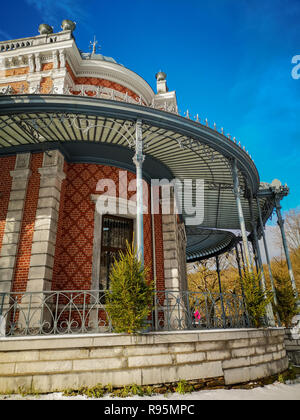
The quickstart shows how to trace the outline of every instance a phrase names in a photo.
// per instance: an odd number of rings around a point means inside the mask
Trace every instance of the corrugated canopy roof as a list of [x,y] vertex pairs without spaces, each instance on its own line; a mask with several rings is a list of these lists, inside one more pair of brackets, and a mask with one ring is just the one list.
[[[9,95],[0,97],[0,156],[21,151],[36,151],[59,147],[69,161],[84,161],[110,164],[135,171],[135,167],[132,160],[135,137],[135,122],[137,118],[142,120],[145,159],[144,174],[147,179],[158,178],[204,180],[204,220],[200,226],[187,226],[187,260],[195,260],[222,252],[234,243],[235,235],[229,231],[240,229],[239,221],[233,189],[231,160],[236,159],[239,171],[239,180],[242,194],[242,204],[247,230],[252,230],[247,194],[248,188],[255,194],[259,188],[259,176],[253,161],[245,151],[231,140],[215,130],[198,123],[171,113],[143,106],[109,100],[61,95]],[[261,198],[261,206],[265,209],[264,218],[269,217],[270,209],[266,210],[268,196]],[[193,189],[185,195],[185,200],[195,199],[196,189],[194,181]],[[257,209],[254,202],[254,218],[258,219]],[[188,216],[184,212],[182,216],[184,221]]]

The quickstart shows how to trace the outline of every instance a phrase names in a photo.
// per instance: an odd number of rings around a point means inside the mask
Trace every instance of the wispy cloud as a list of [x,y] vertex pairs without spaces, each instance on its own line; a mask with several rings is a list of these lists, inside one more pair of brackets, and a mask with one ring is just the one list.
[[25,0],[29,5],[35,7],[40,14],[44,22],[51,25],[58,24],[59,19],[70,19],[75,21],[86,22],[88,17],[88,14],[84,8],[82,0]]
[[0,29],[0,41],[4,41],[9,40],[14,38],[14,37],[5,31],[4,31]]
[[[275,257],[279,257],[283,256],[283,250],[282,243],[281,243],[279,230],[278,230],[274,220],[273,225],[266,225],[265,232],[268,249],[269,254],[270,258],[271,259]],[[264,246],[262,238],[259,242],[263,263],[266,263],[266,258]]]

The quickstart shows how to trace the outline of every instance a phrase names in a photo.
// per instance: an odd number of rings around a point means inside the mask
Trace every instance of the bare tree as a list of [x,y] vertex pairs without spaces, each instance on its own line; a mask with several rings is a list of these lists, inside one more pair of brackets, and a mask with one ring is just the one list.
[[292,209],[285,213],[285,230],[289,248],[293,251],[295,251],[300,248],[300,209]]

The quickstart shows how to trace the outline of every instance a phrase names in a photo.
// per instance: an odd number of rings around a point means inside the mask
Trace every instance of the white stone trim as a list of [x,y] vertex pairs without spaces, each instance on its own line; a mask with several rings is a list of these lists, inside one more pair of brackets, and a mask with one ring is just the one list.
[[49,290],[51,287],[54,260],[56,235],[58,221],[60,202],[60,195],[62,182],[67,175],[63,172],[64,157],[57,149],[49,152],[45,152],[43,158],[43,166],[37,170],[41,174],[39,196],[37,206],[31,252],[30,268],[28,276],[27,289],[28,292]]
[[31,173],[29,168],[31,155],[30,153],[17,154],[14,170],[9,172],[12,178],[11,192],[6,215],[6,221],[0,256],[0,292],[10,292],[13,283],[16,261],[18,252],[20,235],[22,226],[23,214],[26,199],[28,183]]

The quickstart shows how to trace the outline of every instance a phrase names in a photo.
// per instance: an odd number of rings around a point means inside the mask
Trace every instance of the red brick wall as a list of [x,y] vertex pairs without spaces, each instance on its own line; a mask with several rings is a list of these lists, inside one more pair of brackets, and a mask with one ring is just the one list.
[[[120,169],[108,166],[92,164],[65,164],[66,178],[62,186],[60,212],[59,217],[52,288],[52,290],[87,290],[91,289],[94,222],[95,205],[91,199],[91,195],[96,193],[96,187],[99,180],[106,178],[114,180],[117,187],[117,197],[119,194],[119,190],[118,186]],[[150,269],[149,277],[153,278],[152,255],[152,237],[151,214],[144,214],[144,243],[145,263]],[[161,286],[163,283],[163,258],[162,247],[161,216],[156,216],[158,236],[156,242],[160,254],[157,259],[157,265],[161,265],[158,273]],[[127,172],[128,183],[135,178],[135,174]],[[127,198],[129,199],[135,192],[128,192]],[[149,197],[149,207],[150,205],[150,195]]]
[[162,222],[162,215],[160,214],[156,214],[158,215],[154,215],[155,237],[155,244],[156,266],[156,286],[157,290],[164,290],[165,288],[164,273],[164,256],[163,245]]
[[110,81],[105,79],[93,77],[76,77],[72,71],[72,70],[70,66],[67,61],[66,64],[66,68],[72,79],[75,84],[84,85],[103,86],[123,93],[126,94],[126,93],[137,101],[139,100],[139,96],[131,90],[115,82]]
[[40,183],[40,175],[37,170],[42,166],[43,153],[32,154],[31,159],[30,168],[32,172],[28,184],[26,199],[24,207],[23,218],[20,235],[18,254],[16,262],[13,288],[13,292],[26,291],[27,282],[30,265],[31,250],[38,199]]
[[10,85],[13,89],[13,93],[17,94],[22,91],[25,93],[28,92],[29,85],[28,82],[24,81],[21,81],[17,82],[13,82],[0,84],[0,87],[4,87],[8,85]]
[[4,157],[0,158],[0,217],[0,250],[1,250],[6,220],[7,209],[8,207],[11,189],[12,179],[10,175],[10,171],[14,170],[15,164],[15,155],[10,157]]
[[[114,180],[117,187],[117,195],[119,195],[118,183],[120,169],[108,166],[92,164],[69,164],[65,163],[64,170],[67,176],[62,184],[54,264],[52,290],[73,290],[84,289],[89,290],[91,286],[95,204],[91,200],[90,195],[96,193],[97,182],[101,179],[106,178]],[[16,263],[15,274],[12,291],[26,291],[30,262],[32,242],[40,184],[40,175],[37,169],[42,166],[42,153],[32,155],[30,166],[32,173],[29,179],[28,188],[24,209],[23,219],[21,227],[19,247]],[[0,158],[0,190],[1,194],[0,205],[0,250],[4,231],[5,222],[11,187],[11,180],[10,171],[14,169],[15,161],[15,156]],[[164,289],[163,243],[162,238],[162,219],[160,214],[154,216],[156,237],[155,241],[156,253],[156,269],[158,289]],[[150,269],[149,277],[153,279],[152,252],[152,219],[150,214],[144,214],[144,243],[145,263]],[[135,174],[127,171],[128,184],[135,178]],[[128,192],[128,200],[135,192]],[[150,193],[147,204],[150,210]]]
[[51,78],[49,77],[44,77],[41,79],[40,88],[40,92],[46,94],[50,92],[53,85],[53,82]]
[[8,77],[21,75],[26,74],[29,72],[29,67],[27,66],[25,67],[21,67],[12,69],[8,69],[0,71],[0,77]]

